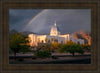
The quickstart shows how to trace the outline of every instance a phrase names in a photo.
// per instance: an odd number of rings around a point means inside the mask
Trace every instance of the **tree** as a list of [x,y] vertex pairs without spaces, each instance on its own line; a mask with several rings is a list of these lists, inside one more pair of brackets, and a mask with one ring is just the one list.
[[77,48],[77,51],[75,52],[82,54],[84,53],[84,50],[81,48]]
[[72,53],[73,57],[75,53],[78,53],[83,54],[84,52],[82,48],[79,44],[72,44],[74,45],[70,45],[70,49],[68,49],[68,52]]
[[67,44],[67,47],[66,52],[68,52],[72,54],[74,57],[74,55],[76,51],[76,47],[77,49],[76,44]]
[[81,45],[84,50],[90,52],[91,52],[91,46],[87,44],[82,44],[84,45]]
[[64,51],[65,53],[68,48],[68,45],[66,44],[62,44],[60,48],[59,47],[58,52],[63,53]]
[[74,55],[76,52],[79,53],[83,54],[84,52],[80,45],[76,44],[64,44],[60,47],[62,48],[59,48],[59,52],[61,53],[65,52],[68,53],[68,52],[72,54],[74,57]]
[[44,51],[42,50],[50,51],[50,52],[54,51],[54,49],[51,44],[48,43],[44,43],[46,44],[40,45],[36,47],[38,49],[35,51]]
[[55,50],[54,49],[52,45],[47,43],[46,43],[43,48],[45,49],[43,50],[47,50],[51,52]]
[[29,49],[29,46],[26,44],[30,41],[26,40],[27,37],[23,35],[22,35],[19,33],[13,33],[15,34],[11,34],[9,37],[9,42],[10,48],[14,53],[14,59],[16,59],[16,53],[22,51],[23,52],[27,52],[25,50]]
[[30,50],[29,51],[30,46],[28,45],[21,45],[21,47],[20,52],[25,53],[25,52],[29,52]]
[[70,41],[66,41],[66,44],[77,44],[74,42]]
[[35,52],[35,54],[34,55],[40,58],[49,58],[51,56],[51,52],[45,50],[43,51],[39,51]]
[[53,41],[52,46],[55,50],[60,48],[60,44],[58,42],[54,42]]

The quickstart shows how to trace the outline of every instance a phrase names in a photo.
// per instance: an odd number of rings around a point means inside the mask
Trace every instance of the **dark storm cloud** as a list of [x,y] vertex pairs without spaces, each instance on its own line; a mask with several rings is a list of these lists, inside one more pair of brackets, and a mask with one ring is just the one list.
[[[30,24],[25,28],[24,27],[24,31],[30,31],[38,33],[45,33],[49,34],[50,32],[51,27],[53,26],[55,21],[56,21],[57,25],[59,28],[62,34],[63,33],[70,33],[80,30],[84,30],[90,32],[91,30],[91,10],[89,9],[48,9],[46,10],[41,14]],[[17,30],[21,31],[22,28],[23,30],[23,26],[27,24],[35,15],[41,11],[42,10],[37,10],[33,9],[35,10],[11,10],[10,15],[10,23],[13,24],[10,28],[15,29],[15,27]],[[20,28],[16,28],[17,27],[20,26]]]
[[18,31],[22,31],[23,28],[34,16],[42,10],[42,9],[37,10],[35,9],[36,10],[32,9],[10,9],[9,12],[9,21],[10,29],[16,29]]

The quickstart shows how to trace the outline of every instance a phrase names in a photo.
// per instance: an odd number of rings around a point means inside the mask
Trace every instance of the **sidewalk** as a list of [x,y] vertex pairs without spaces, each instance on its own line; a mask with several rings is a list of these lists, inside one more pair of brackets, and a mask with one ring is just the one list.
[[36,59],[31,60],[17,61],[10,61],[11,64],[69,64],[73,63],[77,64],[81,63],[83,64],[87,63],[85,64],[89,63],[90,65],[91,61],[91,57],[89,56],[85,56],[87,57],[60,57],[57,59],[48,58],[46,59],[38,59],[34,60]]
[[[29,53],[24,53],[26,54],[20,53],[16,53],[16,56],[33,56],[35,55],[31,52]],[[60,55],[73,55],[69,53],[52,53],[52,55],[57,55],[55,56]],[[90,53],[84,53],[84,55],[90,55]],[[9,56],[14,56],[14,54],[9,54]],[[75,55],[79,55],[81,54],[75,53]]]

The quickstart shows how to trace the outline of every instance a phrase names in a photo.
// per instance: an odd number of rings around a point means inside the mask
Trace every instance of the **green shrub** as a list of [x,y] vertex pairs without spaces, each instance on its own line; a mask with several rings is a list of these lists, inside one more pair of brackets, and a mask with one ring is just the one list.
[[84,54],[84,50],[80,48],[77,48],[76,52],[82,54]]
[[63,44],[60,49],[57,50],[61,53],[65,52],[68,53],[68,52],[72,54],[74,56],[75,53],[78,53],[83,54],[84,52],[81,45],[77,44],[73,44],[75,43],[71,44]]
[[87,44],[83,44],[85,45],[81,45],[84,50],[90,52],[91,52],[91,46]]
[[47,51],[38,51],[34,54],[38,57],[41,58],[47,58],[51,56],[51,52]]

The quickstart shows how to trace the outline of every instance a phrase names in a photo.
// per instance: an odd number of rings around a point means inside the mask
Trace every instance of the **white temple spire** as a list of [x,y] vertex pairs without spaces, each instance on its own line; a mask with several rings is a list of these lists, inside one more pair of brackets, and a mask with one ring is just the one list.
[[56,20],[54,25],[56,26]]

